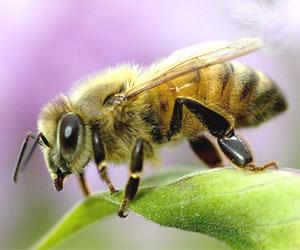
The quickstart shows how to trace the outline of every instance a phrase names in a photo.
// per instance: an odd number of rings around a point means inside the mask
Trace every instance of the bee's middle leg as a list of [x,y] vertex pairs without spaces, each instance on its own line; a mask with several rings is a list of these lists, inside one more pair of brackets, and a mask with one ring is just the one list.
[[144,148],[144,141],[142,138],[138,138],[136,142],[132,151],[130,167],[130,175],[125,188],[124,197],[118,212],[118,215],[122,218],[123,218],[127,217],[127,213],[126,215],[125,212],[128,206],[130,201],[133,200],[137,192],[139,184],[143,166]]

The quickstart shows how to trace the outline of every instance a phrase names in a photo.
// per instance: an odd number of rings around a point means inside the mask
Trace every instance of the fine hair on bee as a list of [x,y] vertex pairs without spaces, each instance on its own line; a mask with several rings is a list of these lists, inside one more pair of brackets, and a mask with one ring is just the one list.
[[[223,155],[234,165],[239,168],[257,172],[277,165],[272,162],[260,166],[254,162],[252,153],[245,140],[236,133],[237,129],[257,126],[283,112],[288,107],[285,98],[273,80],[260,71],[231,60],[258,50],[263,45],[261,39],[248,37],[231,42],[223,41],[197,45],[176,51],[168,57],[145,68],[141,68],[136,65],[121,65],[96,74],[90,75],[81,81],[68,96],[60,95],[53,101],[48,103],[42,110],[38,119],[38,135],[30,133],[26,136],[17,161],[13,180],[17,181],[18,174],[27,163],[37,145],[41,147],[48,170],[58,191],[62,190],[65,177],[71,174],[77,175],[83,194],[87,196],[90,192],[85,177],[85,168],[90,161],[94,161],[101,179],[105,182],[111,193],[117,192],[108,175],[109,164],[128,163],[130,173],[125,188],[123,200],[118,212],[119,217],[127,217],[126,211],[131,201],[136,196],[143,169],[144,161],[149,161],[153,164],[157,163],[158,152],[161,147],[185,140],[189,141],[191,148],[201,161],[210,167],[223,166]],[[33,145],[25,155],[29,139],[33,139]]]

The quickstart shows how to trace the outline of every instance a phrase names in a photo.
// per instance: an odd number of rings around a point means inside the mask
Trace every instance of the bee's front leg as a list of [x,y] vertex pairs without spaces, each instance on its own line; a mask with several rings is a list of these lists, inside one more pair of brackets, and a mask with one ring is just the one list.
[[117,191],[114,187],[110,179],[108,174],[107,169],[105,162],[103,162],[98,165],[98,172],[101,178],[107,186],[109,189],[112,195],[113,194],[117,192]]
[[130,169],[130,176],[128,180],[125,188],[124,197],[121,205],[119,209],[118,214],[121,218],[123,218],[127,217],[127,213],[126,215],[125,212],[128,206],[130,201],[134,198],[137,192],[139,184],[143,166],[144,148],[144,141],[142,138],[138,138],[136,142],[132,151]]
[[94,159],[97,166],[98,171],[101,178],[105,183],[108,187],[111,193],[112,194],[116,192],[116,191],[112,183],[109,178],[105,161],[105,152],[103,144],[99,133],[96,128],[93,128],[92,135],[92,139],[94,155]]
[[90,195],[90,190],[88,184],[87,184],[84,172],[83,172],[79,174],[78,179],[83,195],[86,197]]

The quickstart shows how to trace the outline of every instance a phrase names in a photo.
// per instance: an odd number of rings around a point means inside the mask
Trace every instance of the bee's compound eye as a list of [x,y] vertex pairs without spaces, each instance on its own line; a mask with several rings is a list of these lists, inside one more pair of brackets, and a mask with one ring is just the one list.
[[67,151],[71,151],[75,150],[78,143],[79,131],[81,125],[81,121],[78,115],[71,113],[64,115],[61,121],[60,126],[59,136],[60,141],[60,145],[62,149]]

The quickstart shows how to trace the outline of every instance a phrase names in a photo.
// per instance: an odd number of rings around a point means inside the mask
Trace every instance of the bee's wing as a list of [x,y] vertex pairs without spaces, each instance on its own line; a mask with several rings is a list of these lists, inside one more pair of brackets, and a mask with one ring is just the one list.
[[207,66],[223,62],[252,52],[262,47],[263,43],[260,38],[249,38],[244,38],[231,42],[217,42],[197,45],[175,51],[168,58],[164,59],[160,62],[150,66],[149,70],[145,71],[138,80],[138,83],[132,88],[125,92],[125,98],[129,99],[145,91],[188,73]]

